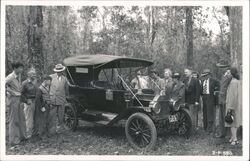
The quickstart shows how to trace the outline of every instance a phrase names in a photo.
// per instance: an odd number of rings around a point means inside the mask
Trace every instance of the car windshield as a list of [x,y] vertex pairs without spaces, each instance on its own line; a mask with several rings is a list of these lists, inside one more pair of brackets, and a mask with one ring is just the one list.
[[103,69],[101,70],[99,75],[98,78],[99,81],[103,81],[116,82],[120,80],[118,77],[118,75],[122,77],[122,79],[126,81],[127,82],[131,82],[131,80],[135,77],[138,70],[139,70],[143,73],[141,74],[147,76],[147,68],[142,68],[144,69],[137,67],[139,68],[117,68],[107,69]]

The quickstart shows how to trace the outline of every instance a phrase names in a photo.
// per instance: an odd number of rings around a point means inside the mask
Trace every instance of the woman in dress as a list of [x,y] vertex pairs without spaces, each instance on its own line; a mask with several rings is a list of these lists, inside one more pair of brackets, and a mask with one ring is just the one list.
[[230,70],[232,77],[232,79],[229,85],[227,90],[226,105],[226,113],[231,110],[233,114],[234,118],[233,122],[230,124],[225,122],[225,127],[230,127],[231,129],[231,137],[229,141],[230,143],[231,141],[231,145],[235,145],[238,143],[237,134],[237,130],[242,124],[242,116],[241,109],[242,109],[241,105],[242,101],[241,86],[239,75],[239,74],[236,68],[232,67]]

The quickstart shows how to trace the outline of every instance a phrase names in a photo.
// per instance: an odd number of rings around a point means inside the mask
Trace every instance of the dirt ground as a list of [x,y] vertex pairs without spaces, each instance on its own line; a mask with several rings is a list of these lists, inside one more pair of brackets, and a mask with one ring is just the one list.
[[[165,134],[163,133],[158,135],[157,144],[154,150],[145,152],[132,149],[127,140],[125,134],[125,129],[122,124],[116,126],[108,127],[94,124],[83,121],[79,121],[79,125],[76,131],[66,131],[63,133],[52,137],[45,140],[31,139],[21,143],[21,144],[14,147],[11,147],[8,142],[8,109],[6,112],[6,155],[55,155],[59,154],[66,155],[201,155],[205,156],[222,155],[227,155],[242,156],[242,141],[240,140],[238,145],[234,146],[230,145],[227,138],[215,138],[211,135],[207,134],[202,128],[202,109],[199,109],[198,120],[199,130],[188,139],[172,134]],[[218,115],[216,115],[216,120],[218,120]]]
[[80,121],[80,125],[75,132],[69,131],[59,135],[53,137],[46,140],[31,139],[15,147],[10,147],[7,141],[6,152],[7,155],[53,155],[57,154],[70,155],[206,155],[210,156],[215,155],[235,155],[239,156],[242,155],[242,142],[235,146],[230,145],[225,139],[214,138],[210,135],[206,133],[200,127],[196,133],[188,139],[170,134],[162,134],[158,136],[157,144],[155,149],[149,152],[145,152],[132,149],[128,143],[125,134],[124,127],[120,126],[107,127],[103,126],[96,125],[89,123]]

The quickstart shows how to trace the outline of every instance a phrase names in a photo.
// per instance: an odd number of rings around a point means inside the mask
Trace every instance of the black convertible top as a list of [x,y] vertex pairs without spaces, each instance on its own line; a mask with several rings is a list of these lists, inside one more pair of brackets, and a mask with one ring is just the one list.
[[96,55],[81,55],[69,57],[64,59],[63,64],[66,66],[92,66],[95,68],[100,68],[98,67],[105,68],[118,68],[137,67],[145,67],[149,66],[153,64],[153,62],[143,59],[135,58],[131,58],[119,56],[109,55],[104,55],[98,54]]

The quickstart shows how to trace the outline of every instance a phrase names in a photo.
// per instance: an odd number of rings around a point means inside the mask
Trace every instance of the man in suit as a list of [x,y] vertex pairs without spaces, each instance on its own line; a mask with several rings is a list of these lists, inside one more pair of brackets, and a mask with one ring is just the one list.
[[180,81],[180,73],[177,72],[172,75],[173,81],[173,87],[171,92],[170,93],[170,102],[172,103],[173,107],[175,110],[179,110],[180,105],[185,103],[185,87],[184,83]]
[[200,88],[198,80],[192,76],[192,72],[191,68],[187,67],[184,71],[185,75],[185,78],[183,82],[184,82],[185,86],[185,102],[188,104],[192,119],[194,129],[197,129],[198,115],[198,109],[200,93]]
[[[68,94],[68,89],[69,83],[67,79],[63,74],[63,72],[66,68],[61,64],[56,64],[54,70],[55,74],[50,75],[52,79],[50,88],[51,102],[52,106],[57,109],[58,127],[53,129],[57,129],[58,134],[59,133],[63,130],[64,130],[64,126],[63,122],[64,118],[64,112],[65,108],[64,106],[66,102],[66,97]],[[55,126],[57,125],[52,125]]]
[[205,69],[202,74],[201,76],[203,77],[202,88],[201,92],[202,90],[203,108],[203,120],[204,130],[208,132],[209,133],[216,132],[214,131],[215,127],[216,101],[215,91],[218,91],[219,89],[219,82],[215,79],[211,77],[211,73],[209,69]]
[[218,66],[222,74],[220,82],[219,100],[219,133],[215,136],[218,137],[225,137],[226,133],[225,123],[224,121],[226,106],[226,101],[227,89],[232,78],[232,76],[230,72],[230,64],[225,60],[220,60],[220,62],[216,64],[217,68]]

